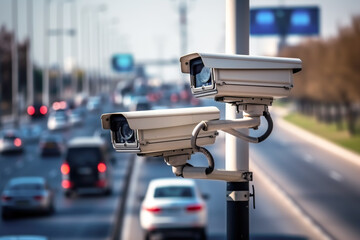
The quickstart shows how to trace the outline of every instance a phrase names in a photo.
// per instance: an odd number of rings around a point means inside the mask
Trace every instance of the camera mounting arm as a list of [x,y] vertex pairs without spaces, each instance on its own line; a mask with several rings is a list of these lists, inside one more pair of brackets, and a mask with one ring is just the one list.
[[[249,142],[258,143],[266,139],[271,133],[273,126],[271,117],[266,104],[239,104],[238,108],[241,107],[244,112],[245,117],[243,119],[227,120],[213,120],[200,122],[193,130],[191,139],[192,153],[188,152],[186,156],[184,154],[178,153],[172,156],[168,155],[167,157],[164,155],[166,163],[173,167],[173,171],[175,175],[187,178],[222,180],[229,182],[241,182],[252,181],[252,172],[242,171],[230,171],[215,169],[214,159],[210,152],[205,147],[199,147],[196,143],[197,138],[201,130],[204,131],[213,131],[220,130],[226,132]],[[263,114],[268,123],[268,127],[265,133],[259,137],[254,137],[248,136],[236,130],[242,128],[252,128],[257,129],[260,124],[260,118]],[[195,167],[187,163],[193,152],[200,152],[205,155],[209,163],[209,167]]]

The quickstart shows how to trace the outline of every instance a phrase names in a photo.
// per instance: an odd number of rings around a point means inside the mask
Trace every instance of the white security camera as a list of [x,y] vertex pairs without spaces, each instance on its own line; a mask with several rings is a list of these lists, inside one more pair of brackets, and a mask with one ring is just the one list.
[[189,73],[191,89],[195,97],[211,97],[218,101],[225,101],[224,98],[265,98],[269,99],[287,97],[293,85],[293,74],[300,71],[302,67],[302,63],[300,59],[294,58],[265,57],[242,55],[208,54],[204,53],[191,53],[180,58],[182,73]]
[[[111,129],[111,139],[114,149],[119,152],[134,152],[140,155],[164,156],[164,153],[168,153],[172,151],[192,149],[191,142],[192,132],[194,128],[199,122],[209,120],[218,120],[220,117],[220,112],[218,108],[214,107],[201,107],[197,108],[185,108],[177,109],[155,110],[127,112],[109,113],[101,115],[102,125],[103,129]],[[205,131],[200,132],[197,142],[198,146],[213,144],[217,135],[217,130]]]

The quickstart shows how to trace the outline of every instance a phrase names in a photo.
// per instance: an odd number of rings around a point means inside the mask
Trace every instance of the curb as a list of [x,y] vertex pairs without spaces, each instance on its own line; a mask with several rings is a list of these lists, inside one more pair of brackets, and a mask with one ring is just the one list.
[[127,173],[124,179],[123,188],[123,193],[120,197],[118,205],[116,210],[116,214],[113,226],[112,232],[110,236],[110,240],[119,240],[122,233],[123,218],[124,218],[126,202],[130,182],[130,178],[132,174],[132,171],[134,166],[135,154],[131,154],[130,158],[129,156],[129,161],[127,169]]
[[[287,121],[282,118],[283,114],[279,114],[279,118],[275,121],[278,127],[290,132],[295,135],[306,141],[315,145],[320,148],[325,150],[351,163],[360,167],[360,155],[356,153],[342,147],[308,131],[293,124]],[[277,112],[281,109],[273,108],[273,112]]]

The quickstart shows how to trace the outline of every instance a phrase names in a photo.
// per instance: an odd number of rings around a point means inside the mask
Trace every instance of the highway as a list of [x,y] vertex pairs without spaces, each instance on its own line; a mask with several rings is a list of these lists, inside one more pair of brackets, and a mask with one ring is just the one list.
[[[126,174],[128,174],[129,162],[130,155],[113,155],[116,159],[114,166],[114,183],[113,194],[110,196],[105,196],[93,194],[88,194],[78,195],[71,198],[65,198],[61,188],[61,179],[60,166],[64,157],[40,157],[38,150],[38,141],[25,142],[26,146],[25,152],[21,154],[1,155],[0,168],[0,187],[1,191],[8,180],[13,177],[22,176],[43,176],[49,181],[49,185],[55,190],[56,196],[56,210],[54,215],[47,216],[41,215],[20,215],[5,221],[0,219],[0,236],[9,235],[36,235],[45,236],[51,239],[72,239],[76,240],[87,239],[112,239],[115,231],[119,208],[122,198]],[[87,114],[83,125],[61,132],[64,138],[68,140],[76,136],[92,136],[95,130],[101,128],[99,112],[95,112]],[[40,124],[46,133],[46,121],[38,121],[31,124]]]
[[315,146],[312,142],[312,138],[305,141],[297,136],[293,129],[286,129],[276,122],[276,114],[273,114],[275,124],[274,131],[267,141],[257,145],[251,145],[250,155],[252,160],[291,197],[294,202],[310,217],[313,222],[325,231],[327,235],[333,239],[343,239],[354,240],[359,239],[360,233],[359,222],[360,224],[360,209],[357,204],[360,200],[360,178],[358,178],[360,171],[360,167],[345,159],[334,155],[327,151]]
[[[250,183],[256,190],[256,209],[253,209],[252,198],[250,204],[250,232],[253,239],[280,239],[284,237],[295,239],[343,239],[352,240],[359,239],[360,231],[358,227],[360,220],[360,208],[356,207],[360,199],[359,178],[359,167],[316,146],[309,141],[302,140],[289,129],[277,124],[277,117],[275,111],[273,115],[275,124],[273,133],[265,142],[258,144],[250,144],[250,170],[254,172],[254,181]],[[139,224],[139,207],[150,179],[174,176],[170,167],[165,164],[162,159],[136,157],[127,196],[124,219],[120,219],[123,223],[121,231],[115,232],[119,214],[119,206],[123,201],[125,181],[130,164],[131,154],[112,153],[116,159],[114,192],[110,197],[93,195],[82,195],[68,199],[64,197],[60,187],[61,176],[59,170],[62,158],[39,158],[37,142],[28,142],[24,153],[19,155],[1,155],[0,168],[0,191],[11,177],[22,176],[45,176],[56,191],[56,213],[50,216],[22,216],[6,221],[0,220],[0,235],[29,234],[41,235],[56,239],[135,239],[143,239],[143,234]],[[208,240],[226,239],[226,219],[225,182],[216,181],[196,180],[202,192],[208,194]],[[67,139],[77,136],[92,135],[96,129],[100,128],[100,113],[89,113],[83,126],[69,129],[61,134]],[[216,159],[216,168],[224,168],[225,162],[224,133],[217,137],[216,144],[207,147]],[[206,160],[199,154],[194,154],[190,163],[197,166],[206,166]],[[110,105],[106,105],[102,112],[107,112],[115,110]],[[215,103],[221,110],[223,116],[223,105]],[[40,121],[41,126],[45,129],[45,121]],[[259,131],[264,131],[263,125]],[[260,134],[253,131],[251,134]]]

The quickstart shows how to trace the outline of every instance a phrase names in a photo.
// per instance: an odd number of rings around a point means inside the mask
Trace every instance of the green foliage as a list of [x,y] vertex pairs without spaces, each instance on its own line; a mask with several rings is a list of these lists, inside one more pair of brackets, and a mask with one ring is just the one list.
[[297,113],[288,114],[284,119],[302,128],[311,132],[328,140],[355,152],[360,153],[360,136],[351,136],[348,131],[344,130],[338,130],[335,124],[327,124],[317,121],[315,117],[311,117],[307,116]]

